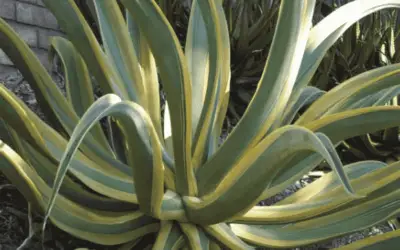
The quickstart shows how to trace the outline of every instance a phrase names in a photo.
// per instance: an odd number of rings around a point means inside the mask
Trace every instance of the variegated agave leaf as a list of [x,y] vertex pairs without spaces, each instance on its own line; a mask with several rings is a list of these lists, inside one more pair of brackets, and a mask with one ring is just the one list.
[[[347,30],[343,35],[330,49],[320,65],[310,84],[324,90],[329,90],[352,77],[361,73],[383,66],[399,63],[400,58],[397,54],[399,42],[398,19],[399,10],[395,9],[385,9],[363,18]],[[388,129],[348,139],[340,147],[341,156],[346,162],[350,163],[359,160],[364,160],[371,159],[389,162],[397,161],[399,158],[399,136],[398,127],[394,127]],[[353,105],[352,108],[356,108],[381,105],[397,105],[398,86],[393,86],[367,97]],[[349,1],[332,1],[323,3],[321,13],[329,13],[333,11]]]

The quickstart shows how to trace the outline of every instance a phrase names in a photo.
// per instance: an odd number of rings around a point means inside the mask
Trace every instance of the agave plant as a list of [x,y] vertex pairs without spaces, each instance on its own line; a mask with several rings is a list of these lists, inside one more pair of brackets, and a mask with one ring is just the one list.
[[262,1],[258,0],[242,1],[225,1],[224,7],[227,19],[229,34],[230,34],[231,56],[231,97],[228,108],[227,118],[227,122],[235,125],[245,111],[247,106],[255,92],[259,80],[263,71],[265,63],[272,41],[276,24],[279,6],[279,1],[273,0]]
[[[400,55],[399,44],[400,39],[398,25],[398,9],[385,9],[368,16],[355,23],[332,47],[326,54],[310,84],[323,90],[327,90],[331,89],[340,83],[356,75],[375,68],[400,62]],[[341,157],[348,162],[370,159],[391,162],[398,160],[400,151],[399,128],[395,127],[349,139],[340,147]],[[395,98],[389,101],[388,98],[380,99],[385,93],[376,95],[374,100],[369,100],[377,105],[397,105],[397,95],[398,89],[395,87],[390,91],[385,92]],[[350,1],[347,0],[343,1],[331,1],[331,4],[326,4],[322,5],[320,13],[328,13]]]
[[[223,9],[226,17],[228,29],[230,45],[231,68],[230,89],[230,100],[228,105],[228,109],[225,121],[230,125],[235,125],[243,114],[254,93],[264,68],[265,62],[271,45],[277,18],[279,6],[279,1],[275,0],[227,0],[223,2]],[[159,3],[161,8],[166,15],[181,43],[185,45],[190,12],[189,8],[193,2],[192,0],[181,1],[169,0],[160,0]]]
[[[188,20],[190,13],[190,7],[192,0],[156,0],[161,9],[169,22],[171,23],[174,30],[180,41],[184,44],[186,36]],[[93,0],[75,0],[75,2],[91,28],[97,37],[100,37],[100,33],[97,21],[98,20]],[[122,11],[124,11],[124,6],[117,0],[118,3]],[[101,38],[99,40],[101,43]]]
[[[259,79],[262,73],[268,52],[271,45],[279,7],[279,1],[275,0],[228,0],[223,2],[223,7],[227,21],[231,51],[231,83],[230,99],[227,116],[225,121],[231,125],[235,125],[244,112],[250,100],[254,94]],[[157,2],[169,22],[173,28],[181,44],[185,45],[187,36],[190,10],[193,0],[158,0]],[[75,0],[76,3],[95,34],[98,36],[99,32],[93,1],[79,0]]]
[[[400,58],[400,54],[397,49],[399,36],[397,26],[397,22],[398,10],[389,9],[374,13],[364,18],[357,22],[345,32],[341,38],[335,43],[325,56],[314,77],[312,85],[324,90],[328,90],[334,87],[338,84],[354,76],[369,70],[382,66],[399,62]],[[333,6],[331,12],[336,8]]]
[[[363,161],[343,167],[334,146],[347,138],[400,125],[400,106],[373,106],[365,100],[378,92],[398,85],[399,65],[385,66],[357,76],[326,93],[307,86],[325,53],[352,23],[374,11],[390,7],[400,7],[399,0],[358,0],[343,6],[313,27],[312,22],[315,1],[300,1],[282,0],[277,25],[270,52],[255,94],[244,115],[225,141],[219,145],[219,138],[229,98],[230,61],[228,28],[221,1],[195,1],[191,10],[186,46],[184,52],[171,26],[155,1],[121,0],[128,13],[122,13],[116,1],[102,0],[94,1],[103,47],[99,43],[73,0],[58,1],[42,0],[58,20],[69,39],[52,38],[52,46],[62,59],[68,95],[63,96],[32,51],[4,21],[0,19],[0,46],[17,66],[34,89],[48,122],[43,122],[7,89],[0,87],[1,122],[1,170],[18,188],[35,209],[44,213],[43,228],[49,219],[58,227],[77,237],[105,245],[125,244],[129,247],[163,249],[252,249],[257,246],[285,248],[316,243],[390,220],[400,213],[400,161],[389,165],[378,161]],[[261,201],[278,193],[318,165],[324,159],[335,170],[273,206],[263,207],[256,205]],[[159,80],[165,89],[168,108],[162,123],[160,115]],[[371,244],[397,244],[400,231],[395,231],[384,240],[373,238]],[[293,125],[289,125],[298,110],[317,96],[321,96]],[[96,100],[93,95],[90,75],[100,85],[105,95]],[[109,133],[105,133],[97,122],[106,117],[114,117]],[[145,241],[149,235],[156,235],[155,241]]]

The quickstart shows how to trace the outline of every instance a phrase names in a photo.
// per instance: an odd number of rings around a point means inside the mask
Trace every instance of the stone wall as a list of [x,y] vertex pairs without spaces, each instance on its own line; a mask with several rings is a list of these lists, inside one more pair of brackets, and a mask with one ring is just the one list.
[[[62,34],[55,18],[49,10],[45,8],[42,0],[0,0],[0,17],[7,21],[7,22],[23,39],[32,49],[36,54],[42,63],[48,70],[50,65],[48,59],[49,37],[54,36],[62,35]],[[0,79],[15,70],[12,63],[4,53],[4,52],[0,50]]]

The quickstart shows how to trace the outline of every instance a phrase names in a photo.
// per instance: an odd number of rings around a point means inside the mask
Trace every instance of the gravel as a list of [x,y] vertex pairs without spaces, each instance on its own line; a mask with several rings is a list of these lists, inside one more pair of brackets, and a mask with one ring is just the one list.
[[[365,238],[371,236],[382,234],[386,232],[392,231],[394,229],[387,223],[383,223],[370,228],[369,228],[330,240],[326,241],[325,243],[315,244],[308,246],[304,247],[294,248],[291,250],[313,250],[332,249],[340,247]],[[303,178],[280,193],[266,200],[262,201],[259,205],[263,205],[267,206],[272,205],[277,202],[291,195],[312,182],[317,179],[308,176],[304,176]],[[259,248],[262,249],[268,249],[266,248]]]
[[[17,96],[33,111],[40,117],[44,120],[46,119],[38,104],[35,96],[34,91],[27,81],[23,77],[18,71],[10,74],[3,79],[0,78],[0,83],[4,84],[5,87],[13,92]],[[60,89],[65,96],[65,87],[62,75],[55,73],[51,75],[54,81]]]

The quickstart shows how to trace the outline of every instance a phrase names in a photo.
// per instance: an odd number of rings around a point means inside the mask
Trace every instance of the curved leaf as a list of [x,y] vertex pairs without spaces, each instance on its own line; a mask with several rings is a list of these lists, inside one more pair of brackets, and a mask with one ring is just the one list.
[[377,107],[362,108],[338,113],[326,116],[318,120],[304,124],[305,127],[315,132],[320,132],[326,134],[331,140],[335,144],[341,141],[352,137],[374,132],[384,129],[399,126],[400,124],[400,118],[398,115],[400,112],[400,107],[396,106],[379,106]]
[[8,24],[4,20],[0,18],[0,47],[6,54],[21,72],[25,79],[28,80],[35,92],[39,105],[51,123],[60,133],[64,134],[77,122],[78,118],[66,101],[66,100],[49,75],[44,67],[34,53],[28,46]]
[[171,221],[162,221],[160,230],[158,233],[156,241],[153,247],[153,249],[167,250],[172,249],[178,249],[179,246],[182,246],[182,241],[184,241],[183,235],[182,234],[177,224]]
[[192,4],[188,27],[185,48],[185,53],[192,86],[192,134],[193,136],[198,126],[198,124],[204,103],[205,94],[208,85],[209,65],[209,45],[207,31],[205,24],[199,5],[199,1],[195,0]]
[[[219,15],[217,4],[212,0],[208,0],[204,1],[196,1],[202,17],[207,34],[206,37],[208,41],[207,47],[209,50],[207,54],[209,58],[208,63],[208,78],[205,83],[203,81],[205,93],[200,115],[193,139],[193,144],[192,148],[193,156],[192,163],[196,169],[201,164],[204,158],[205,148],[208,138],[213,126],[213,119],[217,103],[218,103],[219,91],[224,91],[220,89],[222,85],[226,86],[225,84],[221,83],[219,78],[224,76],[220,76],[223,63],[223,55],[222,44],[221,31],[226,31],[226,29],[222,29],[219,19],[224,17]],[[228,80],[224,78],[223,80]]]
[[217,8],[220,17],[219,19],[221,28],[222,54],[223,59],[221,60],[224,62],[221,67],[221,71],[219,76],[219,80],[218,97],[214,106],[213,115],[212,114],[213,123],[212,131],[208,134],[208,147],[208,151],[205,157],[205,161],[211,157],[216,151],[218,146],[219,146],[222,129],[228,107],[229,102],[230,80],[231,76],[230,67],[231,62],[230,55],[230,41],[226,19],[222,6],[219,4]]
[[[53,37],[51,40],[51,45],[54,50],[52,54],[57,53],[62,61],[64,67],[65,83],[68,101],[74,109],[77,115],[81,117],[84,113],[94,101],[93,89],[88,70],[85,63],[82,58],[69,41],[60,37]],[[106,137],[100,126],[99,125],[94,127],[91,133],[101,145],[104,149],[111,150]]]
[[287,125],[291,123],[300,110],[301,109],[308,105],[309,105],[313,103],[326,93],[323,91],[317,88],[310,86],[306,86],[302,91],[299,97],[296,101],[293,100],[288,102],[294,104],[288,104],[288,108],[285,112],[284,117],[281,123],[283,125]]
[[[67,143],[65,139],[39,118],[17,98],[2,86],[0,86],[0,104],[3,108],[0,111],[1,117],[7,117],[7,124],[11,126],[14,130],[39,151],[56,162],[59,162],[66,148]],[[71,171],[73,171],[75,176],[89,187],[98,192],[104,195],[121,200],[132,202],[137,202],[135,191],[133,187],[132,173],[130,175],[124,174],[125,168],[130,172],[133,172],[125,165],[116,160],[116,164],[110,165],[98,159],[90,159],[78,151],[71,164]]]
[[221,224],[217,224],[204,227],[204,230],[224,245],[229,249],[236,250],[249,250],[254,249],[254,248],[247,244],[238,237],[235,234],[228,225],[224,223],[219,223]]
[[[80,204],[89,208],[116,212],[121,211],[137,210],[138,205],[117,200],[101,196],[92,192],[82,189],[82,185],[68,176],[67,175],[60,189],[60,194],[72,201]],[[13,130],[14,145],[18,145],[18,154],[25,159],[30,166],[35,166],[35,170],[40,177],[45,181],[48,186],[52,186],[57,169],[57,165],[49,159],[40,153],[33,147],[18,137],[18,136]]]
[[190,249],[197,250],[208,250],[210,247],[211,241],[207,236],[202,229],[193,224],[189,223],[179,223],[180,227],[183,232],[186,236],[188,240],[188,244],[190,248]]
[[172,28],[158,6],[154,1],[140,1],[136,0],[132,1],[122,0],[121,2],[130,13],[133,19],[143,33],[153,53],[167,97],[171,118],[171,122],[175,165],[176,167],[176,188],[179,193],[184,195],[196,193],[195,178],[191,162],[192,131],[191,128],[191,88],[190,79],[186,64],[184,60],[184,55],[177,38]]
[[[0,47],[4,49],[21,71],[26,79],[30,82],[40,103],[42,108],[46,114],[50,118],[51,124],[62,136],[67,137],[71,134],[79,119],[74,111],[51,78],[35,55],[16,33],[10,28],[6,22],[0,19]],[[89,156],[94,159],[99,159],[99,161],[105,161],[112,165],[118,165],[119,164],[111,154],[104,150],[90,133],[84,141],[81,148]],[[5,90],[1,87],[3,92]]]
[[253,225],[231,224],[232,230],[240,237],[252,243],[262,246],[286,248],[289,247],[296,247],[306,245],[325,240],[369,227],[395,217],[400,211],[400,204],[399,177],[390,184],[386,186],[375,195],[373,194],[369,197],[360,201],[356,201],[354,205],[349,205],[343,209],[338,209],[331,213],[295,223],[263,225]]
[[[70,201],[62,196],[58,196],[55,202],[54,209],[51,218],[52,222],[58,227],[67,232],[79,238],[86,239],[99,244],[111,245],[124,243],[138,238],[150,233],[156,232],[159,228],[158,222],[140,212],[107,212],[87,208]],[[0,149],[1,172],[5,174],[18,188],[25,197],[40,211],[44,210],[51,194],[51,189],[36,173],[32,167],[25,162],[8,146],[1,142]]]
[[[85,135],[94,124],[104,117],[110,115],[114,115],[121,123],[122,131],[127,139],[128,147],[135,147],[128,156],[128,162],[133,168],[135,187],[141,210],[146,213],[159,218],[161,211],[161,203],[164,192],[164,177],[160,143],[157,139],[154,129],[151,125],[151,120],[143,110],[137,105],[127,102],[121,102],[121,100],[117,95],[108,94],[97,100],[88,110],[84,115],[74,131],[63,155],[57,172],[52,195],[45,215],[43,226],[45,226],[46,220],[49,216],[54,205],[55,200],[68,169],[69,164]],[[149,165],[146,168],[137,166],[138,164]],[[134,128],[133,131],[127,128]],[[150,190],[147,185],[150,185]]]
[[368,0],[363,0],[359,1],[351,1],[337,9],[312,28],[308,38],[307,44],[297,78],[295,87],[297,92],[303,87],[305,87],[310,81],[327,51],[348,28],[360,19],[374,12],[387,8],[400,7],[400,1],[396,0],[384,0],[380,1]]
[[102,49],[90,27],[85,20],[79,9],[73,0],[57,1],[47,0],[43,0],[43,2],[56,18],[62,30],[67,33],[68,38],[72,43],[84,59],[90,72],[92,73],[102,89],[106,93],[114,93],[118,95],[123,99],[127,99],[127,93],[123,90],[122,81],[118,74],[114,71],[113,67],[110,66]]
[[133,20],[129,12],[126,10],[126,20],[131,38],[132,43],[137,55],[139,61],[142,68],[143,81],[147,84],[144,84],[146,94],[147,104],[147,111],[152,119],[153,123],[158,134],[161,139],[162,137],[162,127],[160,105],[160,95],[158,77],[157,68],[155,62],[154,57],[147,41],[143,33]]
[[[347,195],[347,194],[341,186],[341,182],[332,171],[317,180],[309,184],[295,193],[271,206],[255,206],[245,214],[233,220],[237,223],[239,222],[255,224],[278,223],[285,223],[304,220],[336,209],[354,200],[354,198]],[[351,183],[360,194],[367,195],[396,179],[393,173],[396,174],[398,165],[393,165],[383,170],[387,165],[381,162],[373,161],[364,161],[345,166],[344,170],[349,178]]]
[[[315,1],[282,1],[278,23],[274,39],[266,65],[257,90],[243,117],[213,157],[200,168],[198,170],[196,174],[198,179],[206,179],[205,176],[214,176],[221,179],[229,170],[236,163],[242,158],[246,151],[258,142],[273,123],[275,119],[281,115],[288,100],[300,63],[300,59],[305,47],[305,39],[311,26],[311,18]],[[204,196],[205,192],[199,188],[199,194]]]
[[130,100],[142,105],[143,107],[147,107],[146,93],[140,66],[133,45],[130,39],[128,28],[126,24],[118,3],[115,1],[101,0],[93,1],[97,15],[103,44],[107,58],[114,69],[114,71],[118,73],[121,79],[123,88]]
[[376,93],[364,98],[357,102],[349,106],[349,109],[353,109],[366,107],[373,106],[381,106],[385,105],[391,100],[399,95],[400,95],[400,86],[393,86],[395,87],[388,88],[380,91]]
[[342,83],[325,94],[309,107],[305,113],[300,117],[296,124],[304,124],[330,114],[336,113],[348,109],[348,107],[361,99],[384,89],[398,85],[398,79],[400,75],[400,64],[394,64],[365,72]]
[[[216,182],[220,177],[208,176],[204,180],[198,179],[199,188],[203,188],[208,191],[201,198],[187,197],[183,197],[190,220],[199,224],[214,224],[228,219],[232,217],[245,212],[257,203],[257,199],[280,175],[293,166],[291,161],[292,157],[305,151],[318,152],[338,173],[340,178],[349,194],[354,195],[352,188],[343,172],[341,163],[332,145],[328,144],[326,136],[320,134],[316,135],[304,128],[293,126],[287,126],[275,131],[256,146],[223,177],[221,182]],[[241,197],[239,204],[237,197]],[[251,186],[251,189],[242,189]],[[268,165],[264,166],[266,161],[268,161]]]

